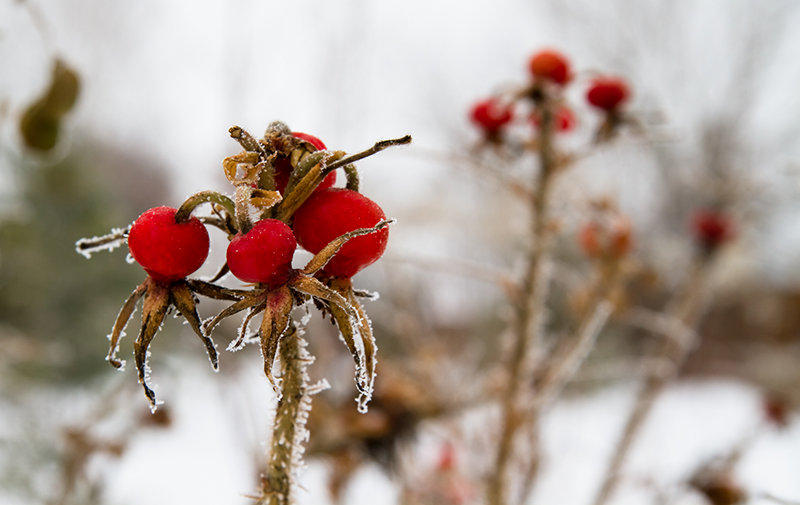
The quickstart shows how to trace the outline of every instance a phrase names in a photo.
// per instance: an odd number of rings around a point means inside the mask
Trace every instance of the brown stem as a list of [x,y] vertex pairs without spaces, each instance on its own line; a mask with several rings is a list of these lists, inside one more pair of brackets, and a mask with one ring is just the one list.
[[573,378],[587,358],[595,343],[611,312],[610,298],[618,279],[620,263],[616,261],[603,265],[590,293],[588,306],[575,330],[575,338],[565,344],[564,349],[556,349],[548,354],[546,368],[540,373],[534,398],[529,408],[529,423],[527,427],[533,456],[524,467],[518,502],[525,503],[533,488],[539,470],[538,446],[539,448],[538,420],[542,411],[556,399],[564,388]]
[[305,349],[305,343],[297,333],[294,323],[290,323],[285,335],[281,338],[279,350],[282,371],[281,378],[281,396],[278,402],[274,423],[268,464],[266,472],[261,479],[261,494],[256,505],[291,505],[293,483],[300,465],[303,448],[302,444],[306,439],[306,431],[305,424],[311,400],[309,395],[308,378],[305,367],[313,360]]
[[508,504],[509,482],[509,468],[512,458],[515,438],[521,426],[528,421],[523,405],[524,384],[531,384],[535,368],[540,359],[544,310],[548,287],[547,262],[551,239],[548,204],[556,170],[556,165],[553,147],[553,116],[550,102],[546,100],[541,104],[542,124],[539,142],[539,168],[535,190],[531,197],[531,247],[528,254],[526,270],[515,305],[514,343],[506,367],[509,373],[501,405],[501,427],[493,471],[489,477],[487,487],[487,505],[504,505]]
[[707,282],[711,263],[708,258],[700,258],[695,262],[686,285],[667,310],[668,316],[677,322],[673,327],[682,333],[678,335],[668,335],[663,341],[652,357],[663,358],[669,365],[657,374],[652,374],[646,378],[639,391],[633,408],[627,419],[620,439],[606,469],[602,484],[593,501],[593,505],[604,505],[611,497],[617,486],[621,469],[658,396],[675,377],[689,353],[695,347],[698,337],[697,332],[685,331],[685,328],[695,328],[702,314],[706,302]]

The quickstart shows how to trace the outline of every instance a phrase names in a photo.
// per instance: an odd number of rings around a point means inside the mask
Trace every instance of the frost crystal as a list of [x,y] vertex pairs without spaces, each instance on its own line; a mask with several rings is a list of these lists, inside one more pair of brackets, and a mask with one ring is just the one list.
[[75,242],[76,253],[77,252],[89,260],[92,254],[99,251],[112,251],[119,247],[126,242],[128,229],[115,228],[107,235],[81,239]]

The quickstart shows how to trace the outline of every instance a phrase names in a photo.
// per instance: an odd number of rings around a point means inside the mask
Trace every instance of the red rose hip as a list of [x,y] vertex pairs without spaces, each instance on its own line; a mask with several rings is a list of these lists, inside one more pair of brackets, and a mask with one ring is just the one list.
[[729,217],[721,212],[711,209],[700,209],[693,214],[691,223],[694,236],[700,245],[705,249],[710,251],[716,249],[724,243],[732,239],[734,234],[733,225]]
[[290,277],[292,259],[297,243],[290,227],[281,221],[274,219],[263,219],[255,224],[251,230],[244,234],[237,234],[228,245],[226,256],[228,266],[232,274],[244,282],[262,283],[273,289],[286,283]]
[[496,134],[513,119],[513,110],[510,104],[504,104],[494,98],[490,98],[479,102],[474,105],[471,111],[470,117],[474,123],[488,134]]
[[[294,215],[293,228],[298,241],[306,250],[316,254],[334,239],[346,233],[357,229],[373,227],[386,218],[383,210],[373,201],[357,192],[341,188],[331,188],[314,193]],[[349,278],[377,260],[384,253],[388,239],[388,229],[384,228],[373,233],[349,239],[322,270],[322,274],[329,277]]]
[[197,218],[192,217],[184,222],[176,222],[175,217],[177,209],[163,206],[150,209],[139,216],[133,224],[128,236],[128,244],[131,255],[144,269],[153,280],[162,283],[170,283],[183,278],[197,270],[205,262],[209,249],[209,238],[206,228]]
[[569,82],[571,78],[570,65],[569,60],[562,54],[553,50],[543,50],[533,55],[529,61],[529,70],[535,79],[549,80],[560,85],[564,85]]
[[593,80],[587,92],[587,100],[592,106],[605,111],[611,111],[615,110],[628,99],[630,92],[628,85],[623,79],[616,77],[600,77]]

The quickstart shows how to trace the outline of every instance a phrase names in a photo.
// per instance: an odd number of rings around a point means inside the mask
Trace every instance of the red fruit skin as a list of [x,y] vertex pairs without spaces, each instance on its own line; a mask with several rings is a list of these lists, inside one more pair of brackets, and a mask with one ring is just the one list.
[[168,284],[184,278],[198,269],[204,262],[209,252],[209,237],[205,226],[196,218],[192,217],[186,222],[176,223],[175,216],[177,209],[163,206],[150,209],[139,216],[133,224],[128,236],[128,244],[131,255],[144,269],[152,279],[160,283]]
[[562,53],[552,50],[543,50],[533,55],[529,61],[529,70],[533,77],[537,79],[549,80],[559,85],[566,85],[571,79],[570,62]]
[[470,115],[472,121],[489,135],[496,134],[505,126],[513,120],[513,108],[508,104],[503,104],[498,99],[491,98],[475,103],[472,109]]
[[269,289],[274,289],[286,283],[291,275],[291,265],[294,252],[297,246],[295,237],[290,227],[281,221],[274,219],[263,219],[255,224],[251,230],[245,234],[237,234],[228,245],[226,256],[228,266],[232,274],[244,282],[259,283],[266,284]]
[[[275,180],[276,188],[281,194],[285,191],[292,169],[289,159],[284,157],[277,160],[275,164]],[[295,137],[306,141],[313,145],[318,150],[323,150],[327,149],[324,143],[316,137],[302,132],[294,132],[291,134]],[[332,187],[337,181],[336,171],[333,171],[320,182],[316,189],[318,190]]]
[[[370,228],[386,218],[383,210],[373,201],[357,192],[342,188],[331,188],[314,193],[298,210],[294,215],[293,228],[299,244],[307,250],[315,254],[322,250],[328,243],[343,234],[361,228]],[[384,228],[373,233],[350,239],[336,254],[321,271],[323,276],[328,277],[350,278],[367,266],[375,262],[384,253],[388,240],[388,228]]]
[[729,218],[725,215],[714,210],[705,209],[696,211],[692,218],[692,230],[695,237],[703,248],[707,250],[714,250],[726,242],[733,238],[733,226]]
[[593,80],[587,92],[587,99],[588,103],[597,108],[606,111],[611,111],[615,110],[623,103],[628,100],[630,93],[629,87],[625,81],[620,78],[614,77],[601,77]]

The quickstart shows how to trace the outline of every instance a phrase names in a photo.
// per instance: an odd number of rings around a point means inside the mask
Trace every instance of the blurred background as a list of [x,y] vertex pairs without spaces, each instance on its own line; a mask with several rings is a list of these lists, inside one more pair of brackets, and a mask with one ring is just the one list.
[[[275,118],[320,138],[331,148],[356,153],[379,140],[412,134],[413,145],[389,150],[359,163],[363,191],[396,219],[386,257],[356,278],[356,285],[383,295],[368,305],[380,347],[379,394],[366,421],[355,416],[349,359],[330,324],[315,317],[307,331],[313,354],[312,379],[326,377],[334,388],[317,397],[299,503],[372,503],[479,503],[480,446],[491,445],[491,433],[475,433],[486,406],[472,404],[500,356],[509,313],[496,272],[519,273],[519,251],[526,245],[527,209],[476,161],[481,135],[468,118],[475,101],[526,83],[528,57],[541,47],[555,48],[569,56],[577,75],[566,95],[578,122],[560,141],[564,149],[583,154],[561,181],[556,206],[562,228],[557,244],[559,270],[579,280],[588,267],[574,238],[592,199],[609,199],[633,220],[636,272],[621,305],[659,308],[683,280],[694,250],[688,222],[694,208],[723,207],[735,222],[735,239],[720,255],[713,271],[713,298],[700,328],[702,341],[658,404],[630,458],[625,480],[612,503],[710,503],[686,482],[704,461],[747,447],[735,476],[751,503],[771,503],[769,496],[800,502],[800,311],[800,34],[800,4],[790,0],[608,1],[338,1],[140,2],[0,0],[0,503],[53,504],[247,503],[262,463],[273,397],[254,349],[222,356],[220,374],[214,374],[186,327],[170,319],[154,344],[153,381],[166,406],[152,417],[131,369],[118,374],[105,362],[106,336],[123,301],[145,275],[137,265],[125,263],[125,248],[86,259],[75,253],[75,240],[125,226],[151,206],[180,204],[187,195],[206,189],[229,191],[220,160],[240,150],[226,130],[237,124],[258,135]],[[619,318],[602,337],[588,364],[543,422],[545,463],[531,503],[589,503],[633,399],[644,336]],[[624,76],[633,90],[629,111],[636,125],[607,146],[591,144],[599,119],[584,101],[586,83],[599,72]],[[425,474],[450,470],[445,498]],[[532,159],[508,162],[514,176],[531,172]],[[212,260],[222,258],[225,239],[212,233]],[[550,309],[557,322],[570,303],[567,294]],[[119,355],[130,355],[134,321]],[[784,413],[778,426],[764,421],[777,409]],[[216,269],[210,260],[198,274],[209,278]]]

